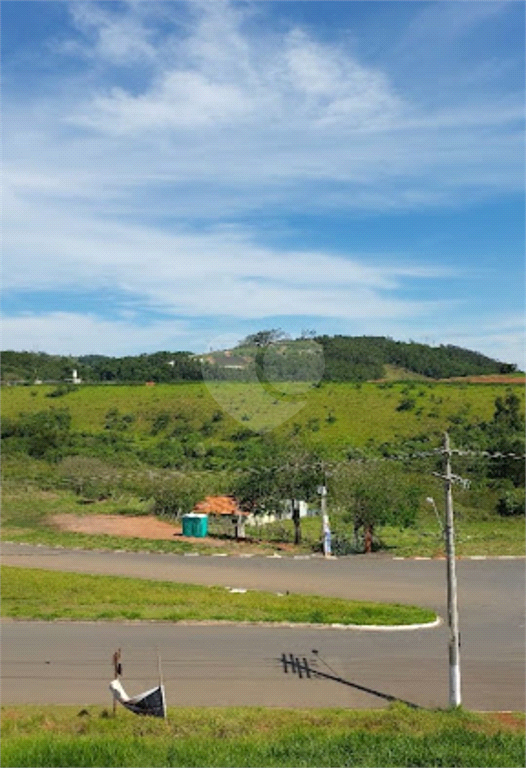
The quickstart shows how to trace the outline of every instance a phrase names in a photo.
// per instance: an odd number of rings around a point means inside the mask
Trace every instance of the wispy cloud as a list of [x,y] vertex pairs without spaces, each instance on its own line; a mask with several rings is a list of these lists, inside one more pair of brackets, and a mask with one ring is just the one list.
[[41,351],[50,354],[66,354],[79,355],[96,353],[111,356],[120,356],[137,354],[137,350],[146,351],[193,349],[199,340],[187,323],[170,320],[152,322],[142,326],[130,320],[105,320],[93,315],[70,312],[53,312],[41,314],[28,313],[22,316],[6,318],[3,322],[3,348],[32,351]]
[[[171,31],[159,24],[159,4],[131,3],[125,12],[93,3],[71,5],[72,15],[81,34],[84,56],[89,52],[101,71],[90,80],[69,78],[67,92],[30,105],[19,103],[8,109],[5,136],[6,174],[11,173],[11,159],[16,157],[16,176],[44,180],[63,195],[80,198],[111,213],[112,195],[116,213],[121,205],[148,213],[163,208],[175,218],[241,216],[252,211],[290,211],[419,210],[431,206],[464,204],[501,191],[522,188],[523,172],[517,160],[522,151],[523,91],[431,106],[406,98],[391,82],[388,71],[365,64],[340,44],[316,41],[300,27],[259,35],[245,29],[246,12],[227,3],[193,3],[182,27],[175,11]],[[121,75],[123,56],[130,64],[147,59],[149,64],[139,80]],[[145,205],[146,195],[154,204]]]
[[437,302],[408,300],[397,297],[397,290],[414,280],[431,280],[455,274],[452,270],[379,255],[348,254],[344,256],[318,251],[272,249],[255,243],[250,231],[238,226],[218,227],[199,233],[170,228],[169,232],[145,225],[117,223],[88,215],[80,219],[55,207],[41,209],[30,223],[23,205],[6,216],[6,288],[32,290],[58,288],[95,290],[110,285],[141,298],[147,306],[161,308],[165,312],[195,316],[225,315],[241,318],[304,314],[345,318],[373,316],[385,317],[426,313],[437,307]]

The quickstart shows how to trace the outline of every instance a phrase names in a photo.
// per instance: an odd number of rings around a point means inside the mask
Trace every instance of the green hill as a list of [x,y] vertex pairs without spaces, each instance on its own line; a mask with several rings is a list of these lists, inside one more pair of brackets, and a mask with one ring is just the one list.
[[[182,464],[187,460],[213,467],[221,462],[225,451],[236,450],[270,428],[282,438],[295,432],[309,446],[321,445],[338,451],[347,447],[364,447],[413,438],[419,435],[436,435],[455,424],[475,425],[490,419],[494,411],[495,398],[503,394],[503,386],[498,384],[479,384],[420,382],[376,383],[328,382],[310,389],[294,402],[292,411],[280,411],[284,404],[278,399],[271,399],[259,383],[219,382],[210,388],[201,381],[173,385],[161,384],[153,387],[124,385],[114,386],[81,386],[59,397],[49,397],[54,391],[54,386],[5,387],[2,400],[3,430],[7,449],[15,435],[10,425],[35,414],[59,414],[65,411],[70,415],[70,430],[77,435],[72,452],[110,455],[117,453],[144,455],[155,463]],[[514,391],[524,401],[523,387],[514,386]],[[26,432],[34,428],[28,424]]]
[[259,361],[271,380],[317,380],[322,369],[324,381],[371,381],[394,377],[393,372],[399,372],[398,379],[421,377],[433,379],[511,373],[517,366],[492,359],[477,352],[450,345],[435,347],[414,342],[401,342],[385,337],[320,336],[308,339],[265,338],[273,332],[260,332],[249,337],[232,350],[224,350],[198,355],[183,351],[173,352],[166,351],[119,358],[96,355],[73,357],[49,355],[44,353],[6,351],[2,353],[2,383],[31,383],[35,381],[66,382],[75,368],[83,382],[98,383],[153,382],[164,383],[209,379],[244,380],[254,377],[254,362]]

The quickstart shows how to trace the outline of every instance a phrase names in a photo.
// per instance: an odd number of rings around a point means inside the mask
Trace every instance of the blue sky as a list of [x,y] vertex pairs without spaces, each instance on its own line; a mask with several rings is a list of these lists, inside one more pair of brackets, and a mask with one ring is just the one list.
[[70,2],[6,0],[2,4],[4,191],[3,348],[70,354],[135,354],[163,349],[202,351],[263,328],[280,327],[294,335],[307,328],[330,334],[373,335],[468,347],[523,367],[524,221],[524,6],[522,2],[321,1],[201,2]]

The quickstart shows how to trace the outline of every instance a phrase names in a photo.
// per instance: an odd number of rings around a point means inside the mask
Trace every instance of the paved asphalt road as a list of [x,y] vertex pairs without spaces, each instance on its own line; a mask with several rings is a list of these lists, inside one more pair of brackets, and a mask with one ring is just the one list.
[[[448,698],[447,628],[391,632],[349,630],[232,626],[190,626],[148,623],[87,623],[2,622],[2,703],[39,703],[110,704],[111,654],[116,647],[122,647],[124,672],[123,685],[133,695],[156,683],[156,646],[161,652],[169,705],[252,705],[301,707],[332,706],[357,707],[383,707],[391,696],[425,706],[446,706]],[[331,595],[348,598],[406,602],[429,606],[445,617],[445,563],[441,561],[397,561],[372,555],[333,560],[314,559],[214,557],[75,551],[6,544],[2,546],[3,564],[95,573],[107,573],[204,584]],[[458,562],[463,702],[467,708],[486,710],[525,710],[524,647],[524,560],[462,560]],[[291,655],[322,675],[298,675],[289,662]]]

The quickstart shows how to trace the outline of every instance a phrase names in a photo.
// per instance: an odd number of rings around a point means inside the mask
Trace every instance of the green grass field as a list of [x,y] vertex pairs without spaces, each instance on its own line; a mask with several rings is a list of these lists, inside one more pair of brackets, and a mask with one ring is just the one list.
[[350,601],[313,595],[278,594],[253,590],[242,593],[232,593],[225,587],[212,587],[120,577],[67,573],[36,569],[2,566],[2,616],[19,619],[119,620],[197,621],[276,622],[359,625],[399,625],[432,622],[437,616],[430,610],[413,606]]
[[[437,433],[447,427],[449,418],[461,414],[469,422],[491,418],[495,398],[503,393],[504,387],[499,384],[436,383],[410,381],[379,384],[325,383],[318,388],[310,388],[298,402],[301,407],[283,422],[277,421],[277,434],[287,434],[296,422],[307,443],[339,447],[347,445],[362,447],[372,440],[377,444],[415,435]],[[273,408],[281,413],[284,404],[270,397],[260,385],[229,382],[215,382],[211,388],[217,394],[219,402],[214,399],[205,383],[192,383],[150,387],[134,386],[83,386],[60,398],[45,397],[54,387],[48,386],[3,388],[2,410],[4,417],[16,418],[21,412],[29,413],[50,408],[67,408],[72,412],[72,429],[91,433],[104,431],[107,412],[117,408],[120,414],[133,414],[135,420],[125,432],[137,440],[149,442],[152,425],[161,413],[169,415],[167,432],[180,425],[189,430],[199,431],[207,423],[212,432],[203,439],[211,443],[229,440],[231,434],[240,428],[257,430],[273,419]],[[416,404],[409,410],[397,411],[402,399],[413,398]],[[524,400],[524,387],[515,386],[514,391]]]
[[[144,386],[83,386],[59,398],[47,398],[52,386],[4,387],[2,408],[5,418],[17,418],[20,413],[52,408],[69,408],[81,456],[67,456],[61,463],[49,463],[6,449],[3,461],[4,493],[2,536],[8,540],[93,548],[212,553],[219,551],[208,542],[156,541],[62,532],[50,523],[50,516],[57,513],[147,514],[152,508],[152,482],[146,478],[154,472],[158,488],[170,472],[143,455],[143,448],[155,450],[164,440],[169,446],[190,438],[181,450],[183,472],[202,476],[203,495],[229,492],[246,438],[275,405],[259,385],[230,382],[214,382],[222,393],[215,401],[205,383]],[[327,383],[307,391],[294,415],[276,427],[276,435],[285,441],[295,431],[307,447],[323,447],[328,456],[344,460],[350,447],[364,448],[425,436],[438,445],[440,431],[455,421],[466,424],[492,418],[496,397],[507,391],[502,384],[390,381],[383,383]],[[458,555],[523,555],[525,548],[524,517],[501,517],[495,512],[500,491],[487,485],[470,491],[454,487]],[[402,530],[395,527],[377,528],[378,541],[394,556],[440,556],[443,549],[436,520],[424,499],[433,495],[441,508],[442,486],[423,465],[414,480],[423,489],[416,526]],[[320,521],[316,518],[303,522],[303,544],[291,551],[292,523],[249,529],[250,542],[237,543],[227,537],[222,540],[225,552],[241,551],[270,553],[286,542],[286,550],[300,553],[320,550]],[[89,480],[88,474],[96,474],[92,496],[77,490],[78,496],[64,488],[73,488],[66,469],[76,464],[69,474]],[[331,509],[331,525],[337,537],[350,538],[338,510]],[[453,471],[470,478],[469,461],[455,455]],[[114,409],[122,416],[133,416],[116,428],[108,425],[108,413]],[[91,435],[107,438],[106,442],[89,443]],[[238,416],[238,421],[220,406],[220,402]],[[399,409],[407,399],[413,403],[409,409]],[[515,387],[516,394],[523,400],[523,387]]]
[[442,766],[516,767],[524,765],[524,716],[518,713],[502,717],[490,713],[476,714],[460,710],[440,712],[410,709],[398,703],[382,710],[358,711],[335,709],[291,710],[258,708],[169,708],[167,720],[140,718],[119,708],[115,719],[101,707],[2,706],[2,765],[6,768],[18,766],[83,766],[240,766]]

